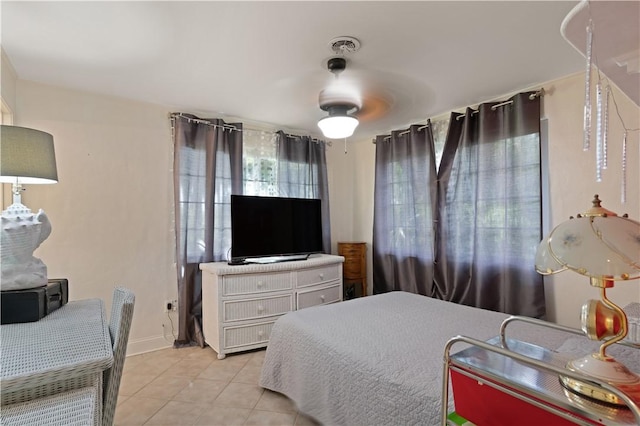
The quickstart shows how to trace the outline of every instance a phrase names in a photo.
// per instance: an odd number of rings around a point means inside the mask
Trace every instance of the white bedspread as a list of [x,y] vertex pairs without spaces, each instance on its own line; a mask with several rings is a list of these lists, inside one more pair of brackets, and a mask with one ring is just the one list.
[[[460,334],[484,340],[498,335],[500,324],[508,315],[464,306],[404,292],[391,292],[292,312],[280,318],[272,329],[260,381],[261,386],[283,394],[295,402],[299,410],[326,425],[438,425],[440,420],[444,346],[450,338]],[[525,326],[522,330],[514,325],[515,332],[508,335],[555,350],[567,336],[550,330]],[[455,352],[466,347],[460,344],[453,347]]]

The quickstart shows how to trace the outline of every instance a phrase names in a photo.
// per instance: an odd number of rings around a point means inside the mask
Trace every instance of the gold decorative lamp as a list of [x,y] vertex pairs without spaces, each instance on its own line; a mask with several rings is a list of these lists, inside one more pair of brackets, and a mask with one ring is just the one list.
[[[604,381],[632,396],[633,399],[640,399],[640,376],[632,372],[625,366],[606,354],[607,347],[626,338],[628,326],[627,318],[623,310],[607,298],[606,289],[613,287],[615,281],[625,281],[640,278],[640,223],[630,219],[626,215],[620,216],[602,207],[597,193],[593,201],[593,206],[586,212],[560,224],[540,243],[536,256],[536,271],[544,275],[553,274],[568,269],[589,277],[591,285],[600,289],[601,300],[589,300],[583,305],[581,316],[582,329],[590,340],[604,341],[598,352],[571,361],[566,365],[569,370],[581,373]],[[562,384],[571,391],[612,404],[625,405],[617,396],[599,386],[565,377],[560,377]]]

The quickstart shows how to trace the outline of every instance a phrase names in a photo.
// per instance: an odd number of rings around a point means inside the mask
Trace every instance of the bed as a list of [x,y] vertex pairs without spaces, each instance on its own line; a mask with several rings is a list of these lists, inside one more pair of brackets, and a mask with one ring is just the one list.
[[[329,305],[314,307],[290,313],[278,319],[272,330],[259,383],[262,387],[284,394],[296,404],[298,410],[326,425],[440,425],[444,346],[451,337],[462,334],[484,341],[497,335],[502,322],[508,315],[455,304],[405,292],[391,292]],[[554,350],[566,345],[568,339],[577,337],[563,332],[524,325],[516,327],[510,336]],[[457,345],[453,353],[464,349],[465,345]]]

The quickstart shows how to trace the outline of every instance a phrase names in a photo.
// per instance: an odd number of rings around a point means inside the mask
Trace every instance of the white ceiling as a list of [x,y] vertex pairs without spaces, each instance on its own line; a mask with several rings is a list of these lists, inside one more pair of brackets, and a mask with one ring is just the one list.
[[567,16],[561,26],[561,35],[586,58],[587,30],[590,20],[593,34],[592,47],[592,60],[595,66],[640,107],[640,1],[636,1],[591,2],[583,0]]
[[1,43],[19,78],[38,82],[163,105],[170,111],[190,112],[209,117],[239,117],[257,125],[263,123],[306,134],[319,135],[316,121],[326,114],[318,108],[318,93],[336,79],[326,70],[326,61],[334,55],[327,45],[335,36],[352,36],[361,40],[361,50],[347,56],[347,69],[338,77],[365,92],[365,106],[378,99],[378,110],[368,112],[353,137],[368,138],[465,106],[489,100],[582,70],[585,60],[560,34],[561,23],[578,1],[388,1],[340,1],[226,2],[208,1],[84,2],[15,2],[1,1]]

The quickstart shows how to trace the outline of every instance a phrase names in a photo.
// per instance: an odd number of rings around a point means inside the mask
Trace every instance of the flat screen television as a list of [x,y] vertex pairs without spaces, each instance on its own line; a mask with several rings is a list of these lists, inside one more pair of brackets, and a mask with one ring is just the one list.
[[305,259],[309,254],[323,252],[323,246],[321,211],[321,199],[311,199],[231,195],[231,231],[232,235],[231,260],[232,264],[294,260]]

